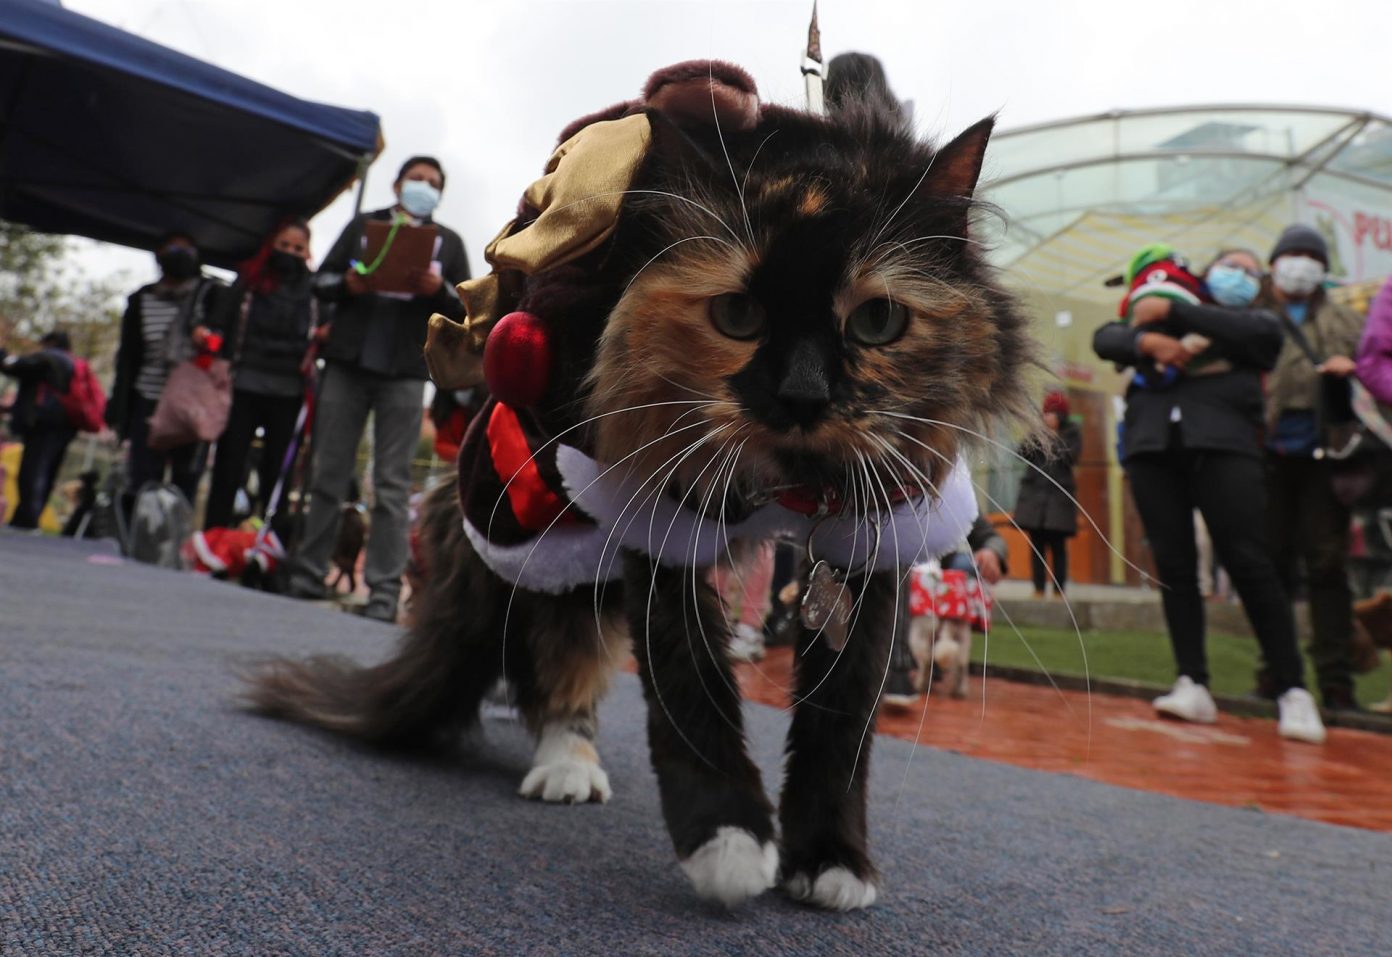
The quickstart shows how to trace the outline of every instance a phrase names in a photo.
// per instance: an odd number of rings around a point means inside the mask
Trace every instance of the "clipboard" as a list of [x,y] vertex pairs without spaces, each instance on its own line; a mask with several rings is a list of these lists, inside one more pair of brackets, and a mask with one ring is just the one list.
[[[433,225],[418,226],[403,224],[398,227],[384,258],[373,272],[363,277],[372,292],[414,294],[414,287],[410,277],[415,270],[429,270],[433,257],[439,230]],[[362,263],[373,263],[381,253],[392,230],[392,223],[388,221],[369,220],[365,225]]]

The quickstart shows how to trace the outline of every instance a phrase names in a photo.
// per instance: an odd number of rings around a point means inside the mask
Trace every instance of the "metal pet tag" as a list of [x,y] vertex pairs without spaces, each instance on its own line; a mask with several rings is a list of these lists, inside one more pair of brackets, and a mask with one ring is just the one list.
[[839,652],[846,645],[852,608],[849,590],[825,561],[817,561],[810,574],[800,611],[801,622],[807,629],[821,633],[832,649]]

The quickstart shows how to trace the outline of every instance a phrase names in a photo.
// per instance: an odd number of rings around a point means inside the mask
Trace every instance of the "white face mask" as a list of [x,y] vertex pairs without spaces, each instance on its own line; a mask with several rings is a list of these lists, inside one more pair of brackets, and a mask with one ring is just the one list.
[[1275,286],[1288,295],[1304,297],[1313,292],[1325,279],[1327,272],[1326,267],[1317,260],[1302,255],[1286,255],[1278,259],[1272,266],[1272,280]]
[[400,191],[400,201],[402,208],[415,217],[425,217],[430,215],[439,203],[441,193],[429,183],[422,180],[407,180],[402,185]]

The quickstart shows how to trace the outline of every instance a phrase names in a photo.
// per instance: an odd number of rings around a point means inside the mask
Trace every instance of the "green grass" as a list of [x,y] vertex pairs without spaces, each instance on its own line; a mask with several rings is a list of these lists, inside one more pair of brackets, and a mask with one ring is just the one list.
[[[1086,672],[1095,678],[1120,678],[1168,687],[1176,676],[1170,644],[1166,635],[1158,632],[1084,632],[1080,637],[1072,631],[1024,627],[1018,634],[999,619],[990,635],[988,663],[1040,671],[1040,661],[1051,675],[1084,675],[1084,647],[1086,651]],[[1212,691],[1220,695],[1243,695],[1252,690],[1258,650],[1255,640],[1212,633],[1206,639]],[[1370,674],[1357,676],[1356,696],[1364,706],[1385,699],[1389,693],[1389,670],[1384,657],[1384,665]],[[987,652],[986,643],[979,634],[973,642],[973,660],[979,662]],[[1307,685],[1313,689],[1317,686],[1312,672],[1307,675]]]

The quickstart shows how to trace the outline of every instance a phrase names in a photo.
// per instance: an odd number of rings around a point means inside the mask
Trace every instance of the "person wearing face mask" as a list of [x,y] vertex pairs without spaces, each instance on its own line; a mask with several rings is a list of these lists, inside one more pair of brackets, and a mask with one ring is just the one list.
[[263,514],[293,434],[304,391],[303,364],[318,310],[308,265],[310,232],[303,219],[286,219],[274,230],[255,255],[240,265],[238,278],[209,325],[222,335],[222,356],[232,363],[233,399],[226,427],[215,448],[211,484],[205,512],[205,529],[233,525],[235,495],[247,480],[249,451],[258,428],[264,430],[259,464],[256,512]]
[[[1329,258],[1325,239],[1311,227],[1293,224],[1282,233],[1270,255],[1271,285],[1264,304],[1280,313],[1285,331],[1284,345],[1267,381],[1266,416],[1267,483],[1269,498],[1268,524],[1274,555],[1289,590],[1293,590],[1297,562],[1304,564],[1312,625],[1311,653],[1325,707],[1337,710],[1354,709],[1352,643],[1352,596],[1347,573],[1350,511],[1334,494],[1332,464],[1322,453],[1318,413],[1322,378],[1353,376],[1363,322],[1357,313],[1326,298],[1323,287]],[[1266,696],[1273,692],[1269,660],[1259,671],[1257,692]]]
[[186,233],[169,233],[157,242],[154,255],[161,274],[159,281],[142,287],[129,297],[120,332],[115,379],[106,410],[106,421],[116,435],[129,443],[128,480],[132,492],[149,482],[171,481],[192,504],[206,462],[207,444],[196,441],[173,449],[155,450],[148,447],[149,419],[159,402],[171,369],[180,362],[193,357],[208,339],[208,316],[218,308],[219,297],[227,289],[220,281],[203,275],[197,245]]
[[[317,599],[326,596],[325,580],[336,540],[343,499],[356,468],[356,454],[370,412],[373,420],[373,505],[363,574],[371,593],[364,614],[380,621],[395,621],[402,576],[409,558],[409,520],[410,464],[420,437],[427,372],[423,352],[430,315],[437,312],[457,321],[464,314],[455,286],[471,277],[466,251],[460,236],[432,218],[445,184],[445,173],[436,158],[416,155],[403,164],[393,185],[398,202],[392,207],[360,215],[344,230],[323,262],[315,280],[315,294],[335,308],[321,352],[326,361],[316,419],[310,502],[300,543],[290,563],[288,592],[295,597]],[[352,264],[366,256],[366,222],[396,220],[435,227],[437,234],[431,265],[412,274],[413,293],[374,293]]]
[[1262,373],[1273,365],[1282,346],[1281,324],[1273,312],[1248,308],[1258,291],[1260,271],[1256,255],[1236,248],[1221,253],[1200,278],[1174,267],[1159,280],[1138,282],[1126,299],[1125,320],[1105,324],[1094,333],[1094,351],[1102,358],[1133,369],[1175,371],[1162,386],[1133,379],[1127,390],[1121,457],[1162,585],[1161,599],[1178,675],[1172,690],[1152,703],[1161,716],[1207,724],[1217,720],[1217,707],[1208,689],[1209,675],[1205,644],[1205,608],[1198,581],[1194,510],[1202,514],[1219,559],[1229,575],[1270,667],[1279,708],[1278,735],[1294,740],[1320,744],[1326,733],[1313,697],[1305,688],[1291,604],[1266,540],[1262,452],[1259,439],[1262,420]]

